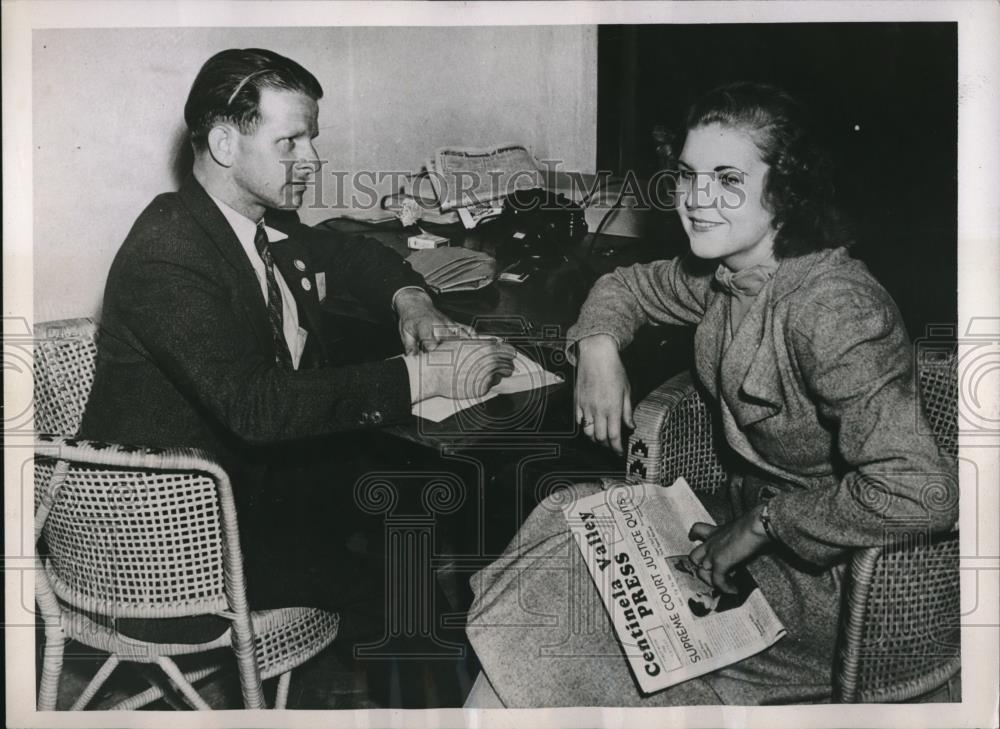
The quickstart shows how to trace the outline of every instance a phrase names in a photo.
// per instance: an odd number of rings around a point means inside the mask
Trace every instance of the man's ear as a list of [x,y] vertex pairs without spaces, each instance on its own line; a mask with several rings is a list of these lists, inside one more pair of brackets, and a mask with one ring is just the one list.
[[224,167],[231,167],[234,162],[237,142],[236,131],[230,124],[217,124],[208,132],[207,143],[208,149],[214,161]]

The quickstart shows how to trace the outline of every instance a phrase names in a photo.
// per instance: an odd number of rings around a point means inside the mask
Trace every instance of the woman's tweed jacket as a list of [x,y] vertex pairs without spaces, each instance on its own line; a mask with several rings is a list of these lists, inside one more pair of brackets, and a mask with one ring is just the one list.
[[[572,615],[587,611],[597,592],[567,576],[586,571],[575,547],[567,540],[560,510],[551,502],[536,508],[502,559],[473,578],[477,598],[470,615],[469,635],[491,682],[507,705],[644,705],[719,702],[732,703],[820,700],[829,695],[844,560],[852,548],[881,544],[892,524],[920,524],[935,532],[952,527],[958,516],[956,463],[939,452],[917,399],[913,371],[913,353],[895,303],[862,264],[841,248],[783,260],[731,337],[727,333],[730,298],[714,281],[714,267],[691,257],[621,268],[597,281],[569,335],[570,343],[600,332],[612,335],[624,349],[640,326],[649,322],[697,325],[694,347],[696,373],[712,397],[721,400],[727,442],[746,462],[730,483],[731,504],[707,504],[714,515],[726,521],[768,495],[773,529],[781,544],[751,561],[750,569],[790,634],[767,651],[728,668],[642,699],[605,619],[596,635],[573,632]],[[562,559],[561,579],[532,567],[539,556]],[[524,625],[529,615],[550,617],[534,627]]]

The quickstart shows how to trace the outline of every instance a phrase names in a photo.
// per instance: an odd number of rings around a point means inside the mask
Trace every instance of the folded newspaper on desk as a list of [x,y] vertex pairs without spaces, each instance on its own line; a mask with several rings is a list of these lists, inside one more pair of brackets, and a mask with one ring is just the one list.
[[503,379],[483,397],[470,399],[454,399],[443,397],[428,398],[415,404],[412,409],[413,415],[435,422],[440,422],[460,411],[503,394],[510,394],[542,388],[562,381],[561,377],[546,370],[532,360],[516,351],[514,362],[514,373]]
[[477,148],[469,147],[445,147],[438,150],[434,158],[427,163],[427,169],[442,211],[471,207],[475,209],[503,198],[518,190],[536,189],[544,186],[539,164],[527,147],[519,144],[505,144],[492,147]]
[[764,650],[786,634],[784,628],[745,567],[738,569],[732,579],[739,589],[736,595],[721,594],[699,579],[687,555],[698,544],[687,539],[690,528],[695,522],[715,523],[683,478],[666,488],[652,483],[634,484],[613,481],[607,490],[568,504],[564,514],[611,617],[617,635],[641,692],[648,694],[729,665]]

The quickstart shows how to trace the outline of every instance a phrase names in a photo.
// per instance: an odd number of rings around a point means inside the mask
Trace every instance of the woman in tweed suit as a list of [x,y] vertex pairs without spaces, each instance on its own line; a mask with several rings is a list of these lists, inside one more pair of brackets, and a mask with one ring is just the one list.
[[[846,558],[854,548],[881,544],[889,520],[917,520],[935,532],[949,528],[957,519],[956,463],[939,453],[919,406],[913,380],[911,347],[894,301],[861,263],[848,256],[846,235],[832,204],[832,179],[826,158],[811,139],[801,108],[783,92],[763,84],[739,83],[712,90],[691,108],[678,161],[677,208],[692,248],[689,256],[619,269],[597,281],[569,335],[571,353],[578,357],[576,415],[586,435],[621,452],[622,424],[633,425],[628,381],[619,354],[640,326],[650,322],[695,325],[695,370],[718,406],[726,440],[739,459],[726,503],[705,502],[719,526],[695,525],[691,537],[700,542],[689,556],[702,580],[724,593],[734,589],[728,576],[736,566],[746,565],[789,633],[769,649],[736,664],[648,696],[640,695],[561,513],[561,506],[576,496],[590,494],[601,487],[585,483],[549,498],[533,511],[502,558],[472,578],[475,599],[466,630],[484,668],[467,706],[636,706],[823,701],[830,696],[842,577]],[[930,496],[931,485],[944,483],[953,491],[943,502]]]

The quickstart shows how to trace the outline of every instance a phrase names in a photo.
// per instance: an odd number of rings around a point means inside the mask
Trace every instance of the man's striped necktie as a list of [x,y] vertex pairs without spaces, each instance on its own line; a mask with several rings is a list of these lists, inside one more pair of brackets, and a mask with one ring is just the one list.
[[283,330],[283,309],[281,293],[276,280],[273,259],[270,248],[270,243],[265,232],[263,219],[257,225],[254,241],[255,246],[265,266],[265,273],[267,293],[267,310],[275,348],[277,363],[287,370],[293,369],[291,356]]

